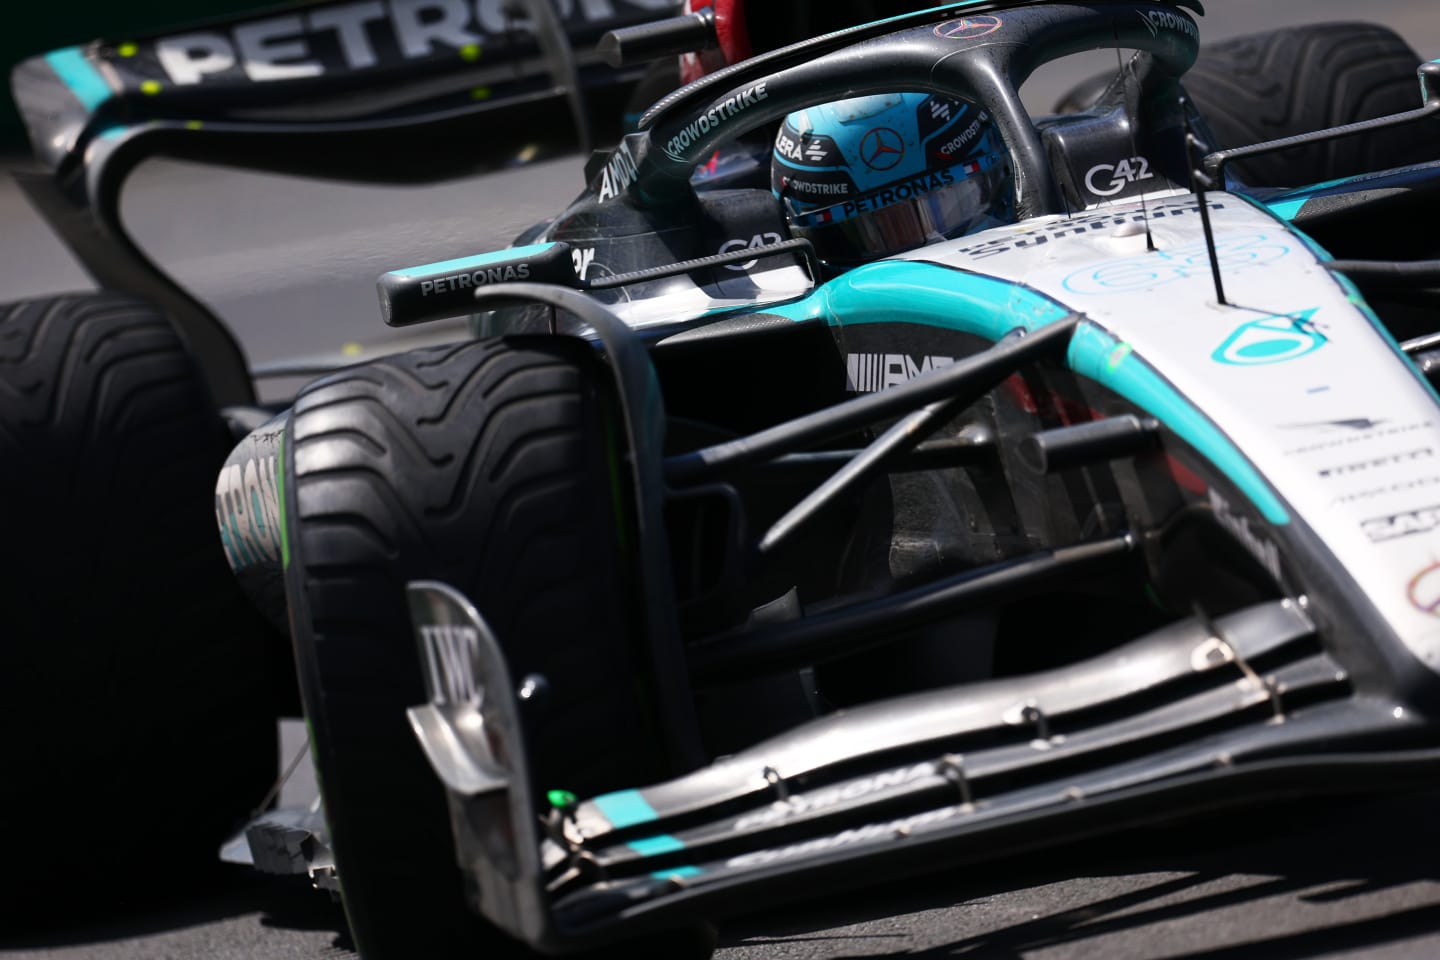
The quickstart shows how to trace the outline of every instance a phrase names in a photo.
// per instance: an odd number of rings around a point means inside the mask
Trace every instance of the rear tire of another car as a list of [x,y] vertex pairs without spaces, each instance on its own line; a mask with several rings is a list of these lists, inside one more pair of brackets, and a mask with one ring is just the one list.
[[119,294],[97,293],[36,299],[0,306],[0,514],[7,544],[0,565],[0,603],[6,614],[0,650],[0,725],[8,761],[0,788],[0,815],[10,887],[31,919],[57,909],[72,917],[77,896],[91,902],[98,887],[108,908],[155,890],[157,881],[188,884],[218,864],[218,846],[262,799],[277,774],[275,717],[267,674],[269,631],[247,604],[226,563],[215,519],[214,482],[231,442],[197,368],[167,319],[145,303]]
[[[1193,68],[1183,78],[1184,87],[1215,137],[1214,149],[1233,148],[1302,134],[1419,108],[1417,69],[1421,59],[1405,41],[1388,28],[1366,23],[1325,23],[1284,28],[1204,45]],[[1437,143],[1435,136],[1422,136],[1427,127],[1404,126],[1236,162],[1228,168],[1248,185],[1259,187],[1302,186],[1432,159]],[[1097,75],[1075,86],[1056,103],[1054,113],[1081,112],[1095,103],[1116,79],[1114,72]]]
[[[1205,45],[1195,66],[1182,81],[1218,140],[1217,150],[1277,139],[1420,108],[1417,53],[1389,28],[1366,23],[1330,23],[1292,27]],[[1428,126],[1411,125],[1345,138],[1237,162],[1232,169],[1251,186],[1301,186],[1432,159],[1438,142]]]
[[545,677],[546,701],[524,716],[536,796],[558,787],[582,796],[654,780],[664,773],[643,664],[635,646],[638,618],[632,486],[627,485],[617,404],[608,375],[587,343],[563,337],[534,337],[481,341],[410,352],[336,374],[309,386],[296,401],[287,433],[285,498],[289,592],[303,696],[341,889],[356,945],[366,959],[462,956],[495,935],[468,912],[444,794],[409,728],[405,710],[427,699],[404,590],[408,580],[440,580],[465,593],[495,631],[517,684],[531,674]]

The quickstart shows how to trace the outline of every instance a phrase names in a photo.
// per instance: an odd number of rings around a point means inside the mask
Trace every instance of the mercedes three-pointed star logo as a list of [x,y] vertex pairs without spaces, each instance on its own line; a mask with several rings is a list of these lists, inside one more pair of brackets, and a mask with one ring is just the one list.
[[997,16],[976,16],[943,22],[934,29],[935,35],[943,39],[966,40],[987,36],[996,32],[1003,26],[1003,21]]
[[867,166],[874,170],[883,171],[891,169],[901,162],[905,153],[904,140],[898,132],[888,127],[876,127],[867,132],[862,139],[860,149],[861,157]]

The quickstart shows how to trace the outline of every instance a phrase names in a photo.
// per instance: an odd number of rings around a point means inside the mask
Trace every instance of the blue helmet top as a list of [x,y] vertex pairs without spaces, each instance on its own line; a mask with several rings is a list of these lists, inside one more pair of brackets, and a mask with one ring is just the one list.
[[855,264],[1013,219],[1013,193],[1009,158],[987,110],[966,100],[937,94],[896,93],[862,97],[811,107],[788,116],[776,138],[772,168],[772,190],[785,205],[794,235],[811,240],[823,260],[842,265]]

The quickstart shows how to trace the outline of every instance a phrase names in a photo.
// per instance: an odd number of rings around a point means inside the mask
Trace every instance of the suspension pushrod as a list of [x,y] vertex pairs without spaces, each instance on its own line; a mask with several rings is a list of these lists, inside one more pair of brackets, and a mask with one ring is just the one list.
[[[995,440],[988,428],[976,429],[979,425],[972,425],[956,438],[922,443],[914,449],[898,456],[887,465],[887,473],[925,472],[937,470],[978,466],[991,463],[995,455]],[[757,469],[784,472],[833,473],[862,453],[863,447],[789,454],[760,465]]]
[[907,415],[854,457],[772,525],[760,540],[757,549],[762,555],[770,553],[847,492],[867,482],[897,457],[911,450],[944,424],[959,408],[969,405],[994,386],[976,381],[965,393],[949,400],[939,401]]
[[1224,189],[1226,182],[1226,167],[1232,162],[1309,145],[1329,142],[1338,139],[1418,122],[1434,116],[1440,111],[1440,99],[1432,99],[1422,107],[1397,114],[1353,123],[1323,130],[1211,153],[1204,158],[1205,169],[1219,185],[1216,189]]
[[1401,287],[1431,285],[1440,285],[1440,260],[1413,261],[1349,260],[1337,260],[1322,264],[1330,271],[1344,274],[1354,280],[1373,287]]
[[1039,358],[1066,350],[1079,320],[1073,316],[1023,336],[1008,336],[986,351],[945,368],[928,372],[909,382],[875,394],[865,395],[742,438],[665,459],[665,479],[673,486],[687,486],[714,480],[725,473],[851,433],[874,422],[967,392],[975,382],[996,383]]
[[1404,353],[1412,356],[1440,349],[1440,333],[1432,333],[1403,342],[1400,347]]
[[790,622],[731,632],[699,640],[691,645],[688,656],[692,679],[700,686],[711,686],[801,667],[883,645],[905,630],[940,620],[944,617],[1034,592],[1049,583],[1108,572],[1129,561],[1138,541],[1128,533],[1103,540],[1042,552],[974,570],[877,599],[827,611]]

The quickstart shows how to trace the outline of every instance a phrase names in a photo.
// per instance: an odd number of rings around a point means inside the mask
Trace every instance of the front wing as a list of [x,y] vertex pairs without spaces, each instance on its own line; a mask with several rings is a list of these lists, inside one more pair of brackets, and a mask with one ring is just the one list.
[[448,792],[460,863],[478,880],[481,912],[515,936],[546,951],[562,951],[794,897],[987,858],[1101,831],[1276,795],[1347,791],[1422,782],[1440,770],[1431,724],[1396,699],[1365,692],[1320,646],[1314,625],[1301,605],[1287,599],[1259,604],[1214,621],[1182,620],[1094,659],[1046,673],[921,693],[830,715],[675,780],[576,801],[562,790],[548,791],[549,816],[540,818],[519,719],[521,708],[492,632],[466,598],[441,583],[412,583],[409,590],[422,659],[428,667],[431,702],[410,711],[414,731]]

